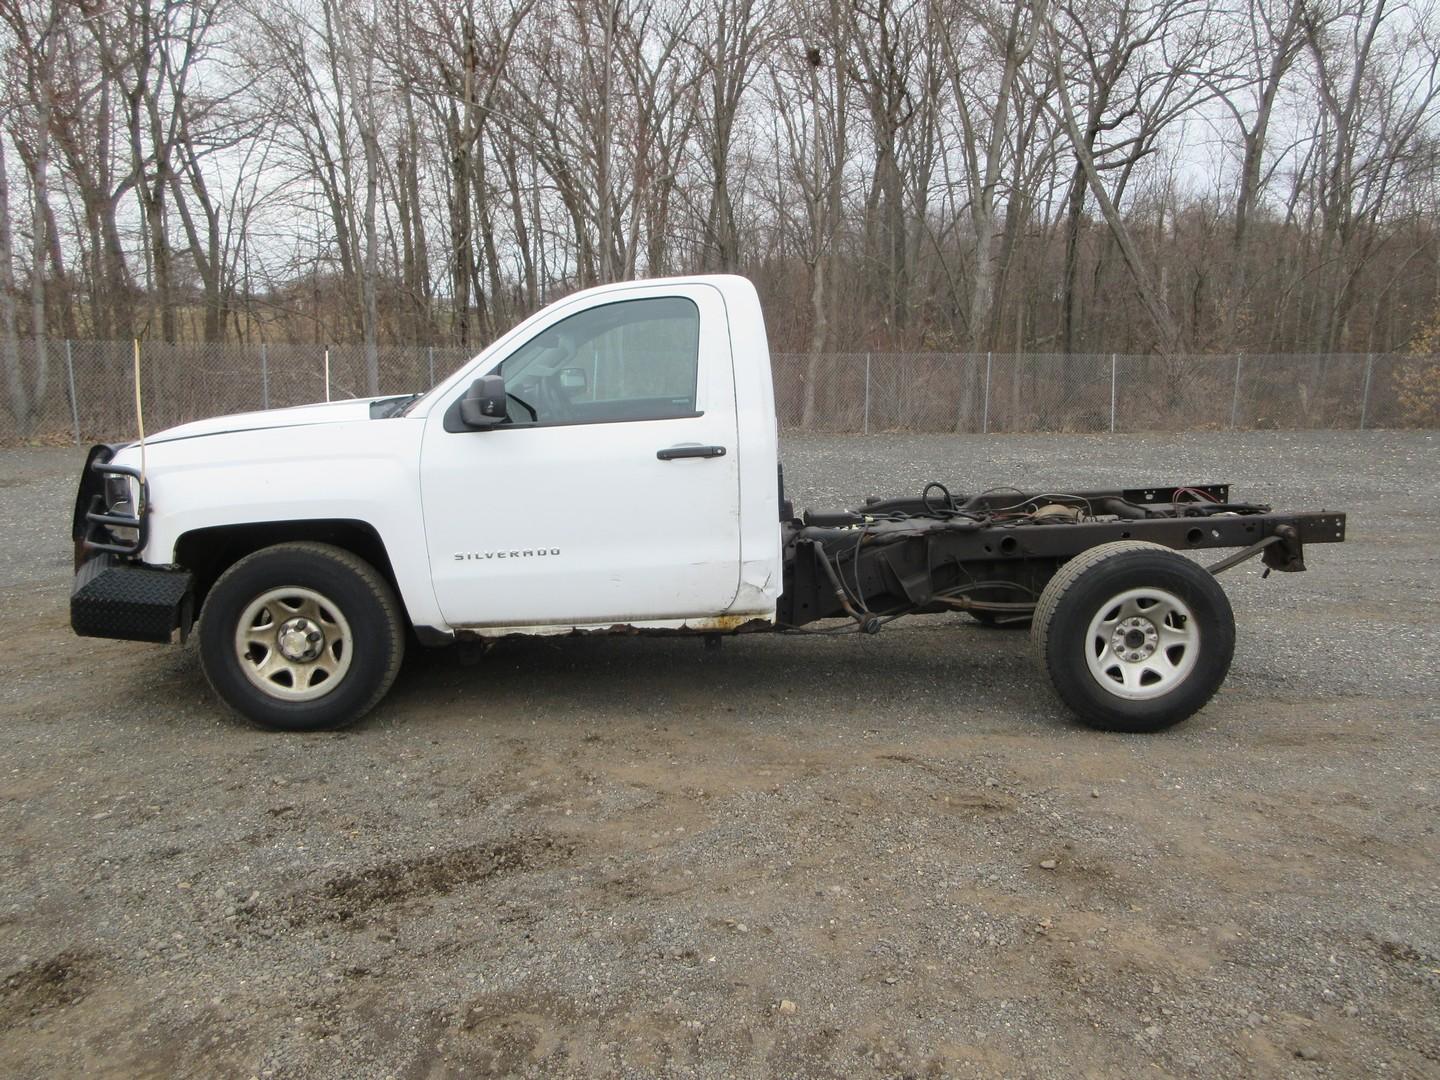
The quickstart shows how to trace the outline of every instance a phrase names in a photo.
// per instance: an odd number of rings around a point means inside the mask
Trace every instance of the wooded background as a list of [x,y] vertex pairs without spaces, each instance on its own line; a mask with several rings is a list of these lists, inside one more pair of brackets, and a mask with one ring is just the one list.
[[1440,331],[1439,15],[1432,0],[562,0],[0,0],[0,332],[9,402],[20,427],[56,389],[59,340],[357,344],[372,393],[386,344],[475,348],[565,291],[608,280],[702,271],[743,272],[760,287],[775,349],[810,354],[863,350],[1041,353],[1385,353],[1417,348]]

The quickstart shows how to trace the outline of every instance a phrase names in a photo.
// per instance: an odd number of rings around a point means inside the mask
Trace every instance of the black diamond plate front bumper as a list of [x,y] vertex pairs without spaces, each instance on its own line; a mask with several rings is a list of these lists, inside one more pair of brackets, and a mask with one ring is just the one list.
[[77,635],[163,643],[170,643],[174,631],[179,630],[183,641],[193,619],[193,601],[190,572],[182,570],[168,570],[122,562],[112,554],[103,554],[84,563],[75,575],[71,596],[71,625]]

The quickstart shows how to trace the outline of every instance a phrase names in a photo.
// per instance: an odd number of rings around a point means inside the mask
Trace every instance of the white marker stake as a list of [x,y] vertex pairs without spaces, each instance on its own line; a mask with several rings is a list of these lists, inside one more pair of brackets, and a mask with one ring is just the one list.
[[324,381],[325,401],[328,403],[331,397],[330,384],[330,352],[327,346],[324,355]]

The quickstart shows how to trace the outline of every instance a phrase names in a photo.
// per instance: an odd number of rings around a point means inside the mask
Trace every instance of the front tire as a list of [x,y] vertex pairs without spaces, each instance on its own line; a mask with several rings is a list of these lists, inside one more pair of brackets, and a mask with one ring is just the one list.
[[399,604],[387,581],[370,564],[344,549],[319,543],[286,543],[263,549],[238,561],[219,578],[205,600],[199,632],[201,665],[213,689],[227,705],[259,726],[288,731],[314,731],[349,725],[369,711],[388,691],[398,672],[404,649],[404,623]]
[[1166,547],[1139,541],[1121,541],[1092,548],[1064,564],[1042,591],[1031,633],[1038,657],[1059,696],[1083,723],[1099,729],[1126,732],[1152,732],[1168,728],[1194,714],[1209,701],[1227,676],[1235,643],[1234,617],[1227,596],[1210,572]]

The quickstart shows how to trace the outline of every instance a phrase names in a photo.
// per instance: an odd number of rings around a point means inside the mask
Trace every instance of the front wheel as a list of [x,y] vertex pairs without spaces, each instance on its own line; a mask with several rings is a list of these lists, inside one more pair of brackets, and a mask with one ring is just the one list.
[[217,580],[204,603],[199,635],[201,665],[213,689],[231,708],[260,726],[291,731],[321,730],[352,724],[377,704],[396,678],[404,650],[404,626],[398,603],[387,581],[369,564],[344,549],[317,543],[288,543],[265,548],[238,561]]
[[1121,541],[1092,548],[1063,565],[1041,594],[1031,631],[1038,658],[1062,700],[1090,727],[1123,732],[1156,732],[1182,721],[1203,707],[1223,683],[1233,655],[1235,636],[1233,612],[1222,588],[1208,571],[1166,547],[1138,541]]

